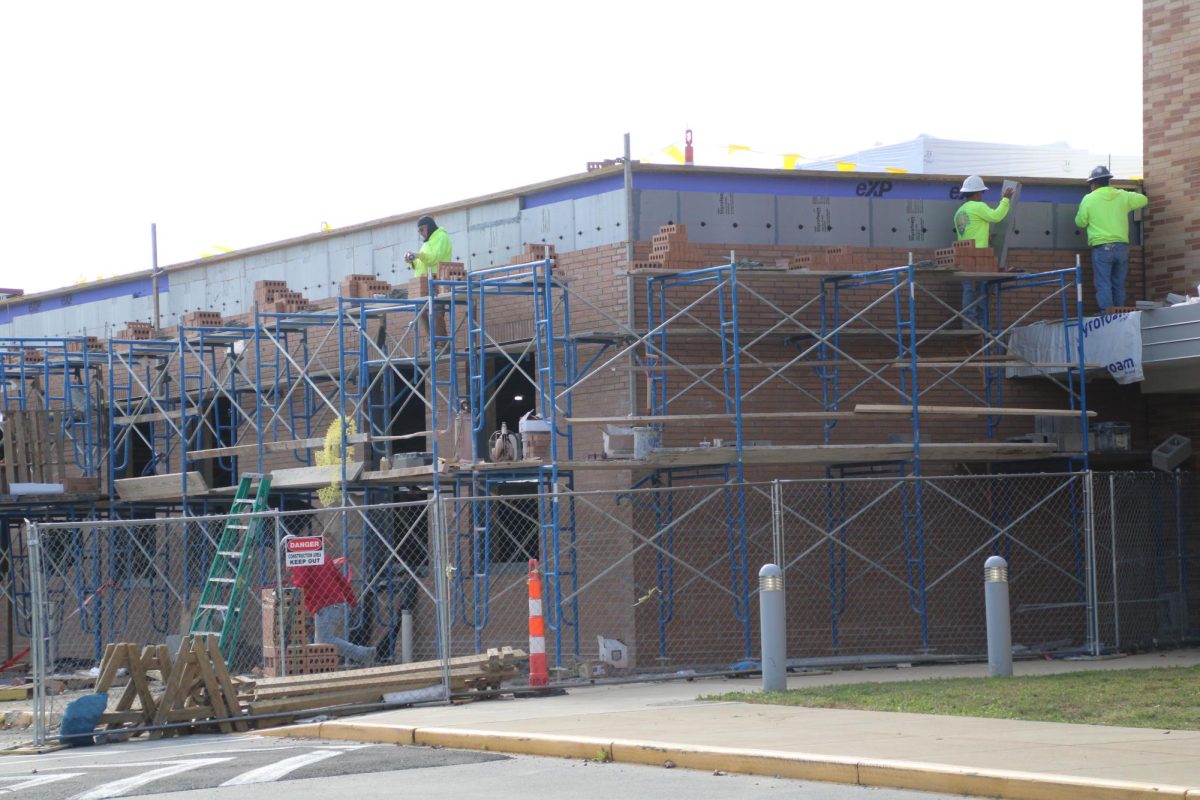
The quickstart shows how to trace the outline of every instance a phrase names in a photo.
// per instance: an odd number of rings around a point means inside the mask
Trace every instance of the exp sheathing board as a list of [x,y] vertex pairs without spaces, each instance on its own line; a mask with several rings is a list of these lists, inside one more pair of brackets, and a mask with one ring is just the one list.
[[[638,240],[649,240],[663,224],[681,223],[687,226],[689,240],[702,243],[763,244],[810,246],[863,246],[923,249],[946,247],[954,240],[953,214],[962,203],[961,199],[839,197],[828,195],[771,195],[643,190],[638,192],[635,210]],[[1046,202],[1017,203],[1015,195],[1005,221],[993,227],[994,246],[1030,248],[1072,248],[1082,239],[1073,224],[1077,204]],[[553,212],[542,206],[535,211],[547,216]]]

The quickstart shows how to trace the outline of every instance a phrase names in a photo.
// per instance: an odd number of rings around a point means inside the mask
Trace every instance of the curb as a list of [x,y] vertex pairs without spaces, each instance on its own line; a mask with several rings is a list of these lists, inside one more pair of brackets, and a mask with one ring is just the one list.
[[683,768],[866,786],[1023,800],[1200,800],[1200,787],[1091,779],[1047,773],[981,769],[933,763],[829,756],[813,754],[564,735],[521,733],[460,728],[416,727],[333,721],[259,730],[261,735],[417,745],[657,766],[669,761]]

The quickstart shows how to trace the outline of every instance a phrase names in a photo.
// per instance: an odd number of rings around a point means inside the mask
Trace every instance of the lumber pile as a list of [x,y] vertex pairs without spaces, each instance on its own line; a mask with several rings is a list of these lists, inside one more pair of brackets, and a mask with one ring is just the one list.
[[[440,684],[443,678],[442,661],[427,661],[406,664],[339,671],[322,675],[298,675],[276,678],[264,678],[255,682],[249,696],[244,698],[252,715],[274,715],[287,716],[322,708],[380,702],[385,694],[423,688]],[[503,682],[515,676],[519,664],[527,660],[525,651],[506,647],[501,649],[491,649],[485,654],[458,657],[450,660],[450,678],[452,691],[476,690],[481,691],[497,691]]]

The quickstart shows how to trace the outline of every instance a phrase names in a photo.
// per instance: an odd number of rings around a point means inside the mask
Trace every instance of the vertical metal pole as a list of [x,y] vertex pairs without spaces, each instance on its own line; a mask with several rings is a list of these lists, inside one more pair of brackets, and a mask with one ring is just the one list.
[[1116,528],[1115,481],[1115,473],[1109,472],[1110,547],[1112,576],[1112,599],[1114,634],[1114,648],[1120,650],[1120,616],[1118,566]]
[[31,645],[33,680],[33,744],[37,747],[44,746],[46,731],[45,684],[47,669],[45,662],[45,650],[46,622],[44,616],[46,602],[41,565],[40,536],[36,525],[25,519],[31,590]]
[[634,236],[634,206],[633,183],[633,173],[631,157],[631,146],[630,133],[625,133],[624,138],[624,184],[626,219],[626,255],[627,265],[633,261]]
[[276,594],[277,598],[276,607],[278,623],[277,660],[278,676],[286,675],[286,664],[288,660],[287,644],[288,632],[285,628],[285,597],[283,576],[284,572],[282,551],[283,529],[282,519],[277,511],[275,518],[276,588]]
[[1085,577],[1087,625],[1091,654],[1096,657],[1100,654],[1097,580],[1096,573],[1094,495],[1094,473],[1089,469],[1084,475],[1084,512],[1085,518],[1084,533]]
[[[626,272],[630,269],[634,256],[635,227],[633,219],[634,208],[633,195],[633,180],[631,154],[630,133],[625,133],[624,138],[624,184],[626,215]],[[626,283],[627,323],[630,335],[636,335],[636,309],[634,297],[634,277],[630,274],[626,274]],[[629,415],[638,414],[637,400],[636,371],[632,347],[628,358],[629,396]]]
[[786,565],[785,554],[782,496],[782,487],[778,478],[772,481],[771,496],[772,518],[773,552],[774,563],[782,569]]
[[786,635],[786,607],[782,569],[777,564],[766,564],[759,570],[760,625],[760,636],[763,690],[779,692],[787,690]]
[[157,248],[156,223],[151,223],[151,229],[152,251],[152,285],[154,328],[157,332],[160,326],[159,272]]
[[443,496],[436,487],[428,511],[431,517],[430,526],[433,533],[435,575],[439,577],[435,582],[435,594],[434,601],[437,618],[439,651],[438,656],[441,660],[443,688],[443,699],[448,702],[451,694],[450,661],[452,654],[450,637],[450,620],[448,599],[454,578],[453,569],[447,556],[446,535],[441,505]]
[[413,662],[413,630],[412,613],[410,609],[402,609],[401,624],[401,663],[407,664]]
[[1001,556],[995,555],[986,559],[984,567],[985,589],[985,607],[988,653],[989,677],[1012,677],[1012,656],[1009,593],[1007,562]]

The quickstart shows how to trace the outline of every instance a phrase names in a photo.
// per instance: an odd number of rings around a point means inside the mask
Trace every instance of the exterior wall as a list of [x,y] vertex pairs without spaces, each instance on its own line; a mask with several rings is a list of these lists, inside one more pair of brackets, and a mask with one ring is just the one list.
[[[1200,9],[1194,3],[1177,0],[1143,0],[1143,106],[1145,185],[1149,203],[1146,212],[1146,282],[1151,296],[1158,297],[1169,291],[1193,294],[1200,279],[1200,204],[1196,200],[1200,185]],[[1154,395],[1149,398],[1150,437],[1155,445],[1174,432],[1200,442],[1200,421],[1193,395]]]

